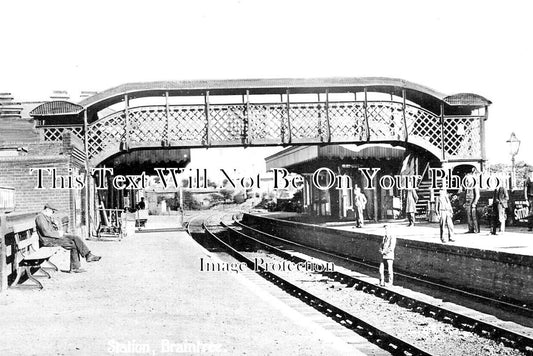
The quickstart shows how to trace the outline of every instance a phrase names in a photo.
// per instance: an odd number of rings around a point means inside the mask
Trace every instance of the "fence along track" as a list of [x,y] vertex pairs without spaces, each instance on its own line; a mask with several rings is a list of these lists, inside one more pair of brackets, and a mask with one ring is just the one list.
[[[416,312],[443,322],[450,323],[456,327],[464,330],[473,332],[483,337],[501,342],[508,346],[518,349],[528,354],[533,355],[533,339],[527,336],[472,317],[460,314],[451,310],[409,297],[393,291],[362,280],[358,278],[338,272],[329,272],[325,271],[320,273],[338,282],[344,283],[351,287],[370,293]],[[223,224],[229,230],[246,238],[254,241],[262,245],[279,256],[295,262],[307,262],[307,260],[287,252],[253,237],[247,235],[227,225]],[[295,243],[247,226],[237,221],[239,226],[256,232],[275,240],[310,249],[336,257],[346,259],[346,258]]]
[[[394,355],[407,355],[411,356],[420,355],[432,355],[426,351],[400,339],[399,338],[376,327],[370,323],[362,320],[298,287],[275,274],[266,270],[258,265],[256,272],[264,278],[270,281],[281,288],[285,291],[294,296],[346,327],[356,332],[381,348],[390,352]],[[205,233],[218,242],[231,255],[238,260],[247,264],[250,269],[254,269],[254,262],[245,256],[221,239],[204,224],[203,226]]]

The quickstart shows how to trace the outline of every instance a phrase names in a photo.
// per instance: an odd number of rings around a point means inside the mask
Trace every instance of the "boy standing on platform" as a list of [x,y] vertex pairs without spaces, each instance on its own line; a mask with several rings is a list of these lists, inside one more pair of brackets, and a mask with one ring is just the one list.
[[[448,241],[452,242],[456,241],[454,240],[453,211],[448,195],[447,190],[444,186],[440,191],[439,197],[437,200],[437,212],[439,210],[440,238],[443,243],[447,243]],[[445,240],[445,236],[444,231],[445,227],[447,229],[448,239],[449,240]]]
[[385,230],[384,233],[383,239],[381,243],[379,251],[381,256],[379,269],[380,277],[380,286],[385,286],[385,275],[384,271],[385,267],[385,263],[387,264],[388,274],[388,281],[387,286],[393,286],[393,268],[394,254],[396,243],[396,237],[390,233],[388,224],[383,226]]

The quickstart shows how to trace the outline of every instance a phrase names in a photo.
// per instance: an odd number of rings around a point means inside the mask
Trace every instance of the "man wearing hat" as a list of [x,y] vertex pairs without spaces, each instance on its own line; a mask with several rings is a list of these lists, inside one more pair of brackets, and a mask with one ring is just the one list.
[[52,217],[54,213],[58,209],[47,203],[44,207],[43,211],[38,214],[35,220],[37,233],[42,244],[45,247],[60,246],[70,251],[70,273],[78,273],[85,272],[85,270],[81,269],[80,259],[80,255],[84,257],[87,262],[92,262],[99,261],[101,257],[93,255],[80,237],[75,235],[65,235],[60,229]]

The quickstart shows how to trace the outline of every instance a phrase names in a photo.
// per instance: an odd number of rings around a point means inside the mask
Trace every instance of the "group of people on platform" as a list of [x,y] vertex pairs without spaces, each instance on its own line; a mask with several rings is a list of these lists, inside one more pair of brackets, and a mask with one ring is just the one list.
[[[379,249],[380,259],[379,274],[380,272],[379,286],[393,286],[393,270],[394,252],[396,244],[396,237],[390,232],[389,225],[385,223],[383,237]],[[440,191],[436,204],[436,211],[439,217],[440,238],[443,243],[454,242],[453,208],[445,185]],[[503,186],[499,186],[492,195],[491,235],[505,232],[506,215],[509,199],[508,190]],[[465,191],[465,202],[464,206],[466,213],[468,229],[467,234],[474,233],[480,233],[479,219],[477,213],[477,207],[480,197],[480,187],[476,184],[472,184]],[[524,185],[524,198],[529,211],[528,220],[528,231],[533,231],[533,170],[531,170]],[[363,226],[363,212],[368,200],[358,187],[354,187],[354,202],[356,225],[359,228]],[[418,201],[418,196],[415,189],[408,189],[406,196],[406,214],[408,221],[408,226],[414,226],[415,222],[416,205]],[[479,173],[474,167],[467,177],[473,177]],[[388,270],[388,280],[385,284],[385,265]]]
[[[454,239],[453,208],[446,187],[442,187],[436,201],[436,212],[438,216],[440,229],[440,238],[443,243],[456,241]],[[465,202],[464,206],[466,214],[468,229],[467,234],[480,232],[480,228],[477,210],[478,202],[480,198],[480,189],[478,184],[474,184],[474,177],[479,173],[475,167],[471,172],[467,174],[466,180],[468,183],[469,177],[473,177],[471,187],[465,189]],[[494,190],[492,198],[491,234],[505,233],[506,213],[506,209],[508,208],[509,194],[507,190],[503,185]],[[354,199],[355,227],[360,228],[363,226],[363,211],[367,203],[366,197],[357,185],[354,189]],[[418,197],[416,189],[408,189],[406,195],[405,213],[408,220],[408,227],[415,226],[416,205],[418,201]],[[524,184],[524,198],[529,210],[528,221],[528,230],[533,231],[533,169]]]

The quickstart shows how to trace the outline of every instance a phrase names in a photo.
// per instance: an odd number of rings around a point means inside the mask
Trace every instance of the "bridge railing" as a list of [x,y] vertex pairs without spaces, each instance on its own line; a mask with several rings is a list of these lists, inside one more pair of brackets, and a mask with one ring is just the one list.
[[[111,146],[126,142],[133,145],[159,146],[163,145],[197,147],[210,146],[267,145],[310,144],[317,143],[382,142],[405,141],[424,147],[442,159],[457,158],[479,159],[481,155],[481,116],[441,116],[412,104],[395,101],[337,101],[330,102],[251,103],[233,104],[139,106],[116,112],[91,123],[88,128],[89,146],[89,157],[94,158]],[[54,133],[68,128],[49,128],[49,140],[59,140],[61,136]],[[82,136],[83,132],[76,126],[76,135]]]

